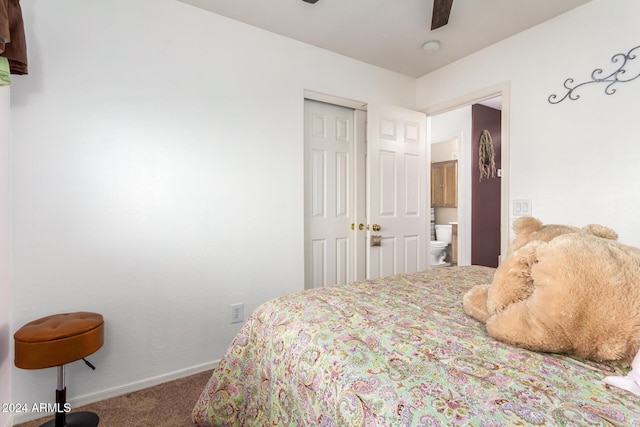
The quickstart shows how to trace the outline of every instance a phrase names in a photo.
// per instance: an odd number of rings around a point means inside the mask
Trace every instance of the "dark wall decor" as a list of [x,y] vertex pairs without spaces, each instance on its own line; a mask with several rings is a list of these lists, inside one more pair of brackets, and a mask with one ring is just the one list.
[[612,63],[620,63],[619,67],[609,74],[604,76],[604,70],[600,68],[595,69],[591,74],[591,80],[575,84],[573,78],[565,79],[564,86],[568,91],[560,99],[558,95],[553,94],[548,97],[548,102],[552,104],[557,104],[566,99],[576,100],[581,97],[574,91],[583,86],[598,83],[602,83],[606,85],[604,92],[608,95],[613,95],[616,91],[615,85],[619,83],[626,83],[634,80],[640,77],[640,73],[635,75],[627,76],[629,70],[626,68],[629,62],[635,60],[638,56],[633,52],[640,48],[640,45],[633,48],[626,54],[622,53],[615,54],[611,59]]
[[[481,169],[475,161],[471,166],[471,264],[493,267],[498,267],[498,259],[501,250],[500,246],[501,184],[501,179],[498,174],[481,179]],[[489,162],[494,164],[496,172],[501,169],[501,149],[502,111],[479,104],[473,104],[472,109],[472,128],[471,135],[472,153],[477,154],[481,153],[482,135],[485,131],[491,135],[492,154]]]

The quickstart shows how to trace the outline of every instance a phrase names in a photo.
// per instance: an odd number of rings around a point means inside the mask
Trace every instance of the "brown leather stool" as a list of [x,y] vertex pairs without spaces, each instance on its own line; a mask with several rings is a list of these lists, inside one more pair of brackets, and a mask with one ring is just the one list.
[[89,412],[65,413],[66,395],[66,388],[64,382],[64,364],[83,359],[92,369],[96,368],[88,362],[84,358],[100,349],[104,342],[104,322],[101,314],[87,312],[77,312],[73,313],[56,314],[27,323],[14,334],[15,346],[15,366],[24,369],[39,369],[51,367],[58,367],[56,397],[57,411],[54,418],[40,427],[96,427],[99,422],[99,417],[94,413]]

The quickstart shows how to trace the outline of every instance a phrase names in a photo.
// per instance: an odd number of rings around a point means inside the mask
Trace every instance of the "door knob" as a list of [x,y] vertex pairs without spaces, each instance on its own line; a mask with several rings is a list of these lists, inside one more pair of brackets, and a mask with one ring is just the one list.
[[363,230],[364,228],[364,226],[361,222],[358,226],[359,231],[360,230]]
[[381,226],[377,224],[373,224],[372,226],[372,230],[377,232],[381,230]]

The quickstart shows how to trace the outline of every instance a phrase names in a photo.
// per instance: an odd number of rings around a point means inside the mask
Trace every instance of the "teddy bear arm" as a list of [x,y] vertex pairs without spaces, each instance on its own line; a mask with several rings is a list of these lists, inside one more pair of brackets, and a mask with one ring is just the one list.
[[488,293],[486,305],[489,314],[493,315],[501,312],[514,303],[525,300],[531,293],[533,285],[531,280],[525,277],[514,275],[509,275],[512,277],[507,277],[504,282],[502,282],[497,286],[492,286]]
[[494,280],[488,292],[487,299],[487,310],[491,316],[502,311],[511,304],[524,300],[530,296],[533,291],[533,280],[531,276],[531,267],[537,261],[536,252],[537,248],[543,242],[531,242],[508,257],[503,264],[499,266],[494,277]]
[[568,352],[571,348],[571,344],[568,338],[561,329],[551,327],[547,324],[541,322],[528,306],[526,301],[521,301],[507,307],[504,311],[492,316],[488,319],[486,324],[489,334],[496,339],[505,343],[524,348],[536,351],[551,352]]
[[487,298],[487,292],[490,285],[476,285],[464,294],[463,299],[463,307],[466,314],[485,324],[489,316],[486,306]]

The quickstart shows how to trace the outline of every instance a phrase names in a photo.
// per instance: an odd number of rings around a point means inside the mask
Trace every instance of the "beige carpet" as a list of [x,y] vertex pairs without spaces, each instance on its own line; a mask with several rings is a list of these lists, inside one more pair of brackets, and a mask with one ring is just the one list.
[[[191,411],[211,375],[211,371],[207,371],[146,389],[76,408],[72,408],[72,412],[88,411],[97,413],[100,418],[99,427],[195,427],[190,418]],[[15,427],[37,427],[55,417],[51,416],[15,425]]]

